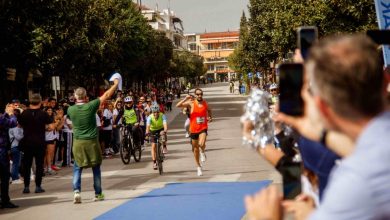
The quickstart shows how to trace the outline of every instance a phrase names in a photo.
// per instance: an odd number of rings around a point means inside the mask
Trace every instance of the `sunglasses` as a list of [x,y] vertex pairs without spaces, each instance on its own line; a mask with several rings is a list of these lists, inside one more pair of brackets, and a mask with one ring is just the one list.
[[276,89],[272,89],[269,91],[276,91]]

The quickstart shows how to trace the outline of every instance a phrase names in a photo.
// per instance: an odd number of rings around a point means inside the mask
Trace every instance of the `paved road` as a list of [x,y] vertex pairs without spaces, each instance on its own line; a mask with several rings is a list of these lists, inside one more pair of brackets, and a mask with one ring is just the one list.
[[[20,205],[20,208],[11,210],[10,209],[0,210],[1,220],[12,219],[37,219],[41,220],[50,219],[91,219],[131,199],[171,182],[208,182],[273,180],[278,185],[281,181],[280,177],[274,169],[254,152],[241,145],[241,126],[239,121],[246,98],[237,94],[229,94],[227,83],[219,83],[211,85],[207,85],[204,89],[204,96],[213,110],[213,121],[209,126],[209,133],[206,153],[208,159],[204,168],[203,177],[196,176],[196,169],[188,139],[185,138],[185,133],[183,126],[186,116],[180,113],[180,109],[175,108],[168,115],[169,120],[168,145],[169,153],[164,164],[164,175],[160,176],[157,171],[153,171],[150,153],[150,147],[147,147],[142,156],[142,161],[138,163],[131,161],[129,165],[123,165],[119,157],[110,159],[104,159],[102,167],[102,185],[106,200],[102,202],[93,202],[92,199],[94,195],[91,168],[84,171],[82,181],[82,204],[73,205],[72,181],[72,168],[65,168],[54,176],[45,177],[42,185],[46,192],[41,194],[22,194],[23,185],[10,185],[10,193],[13,203]],[[33,182],[29,188],[33,191],[35,186]]]

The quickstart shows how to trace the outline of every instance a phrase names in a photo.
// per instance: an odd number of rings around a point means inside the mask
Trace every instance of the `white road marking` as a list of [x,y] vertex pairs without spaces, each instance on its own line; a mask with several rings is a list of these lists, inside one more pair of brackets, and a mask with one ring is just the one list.
[[209,179],[208,182],[234,182],[238,181],[238,180],[241,176],[241,174],[229,174],[227,175],[216,175]]

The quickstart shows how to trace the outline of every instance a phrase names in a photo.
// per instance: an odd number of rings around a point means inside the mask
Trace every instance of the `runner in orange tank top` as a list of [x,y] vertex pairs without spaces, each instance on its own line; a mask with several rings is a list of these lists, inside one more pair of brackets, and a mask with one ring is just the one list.
[[203,175],[200,161],[202,164],[206,161],[205,148],[206,137],[207,137],[208,122],[211,122],[212,119],[211,110],[205,100],[203,100],[203,92],[199,87],[195,90],[195,94],[196,100],[192,99],[190,95],[187,95],[184,99],[177,103],[176,107],[183,108],[188,107],[191,109],[190,116],[190,127],[192,148],[197,166],[197,175],[199,176]]

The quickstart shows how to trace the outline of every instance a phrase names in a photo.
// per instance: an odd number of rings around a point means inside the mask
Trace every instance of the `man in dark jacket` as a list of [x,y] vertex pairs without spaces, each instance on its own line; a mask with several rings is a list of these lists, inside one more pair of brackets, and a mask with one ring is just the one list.
[[17,208],[18,206],[10,202],[9,191],[10,170],[9,151],[9,139],[8,132],[9,128],[15,127],[17,123],[16,118],[13,113],[14,109],[12,104],[7,104],[4,115],[0,113],[0,167],[1,189],[1,208]]

